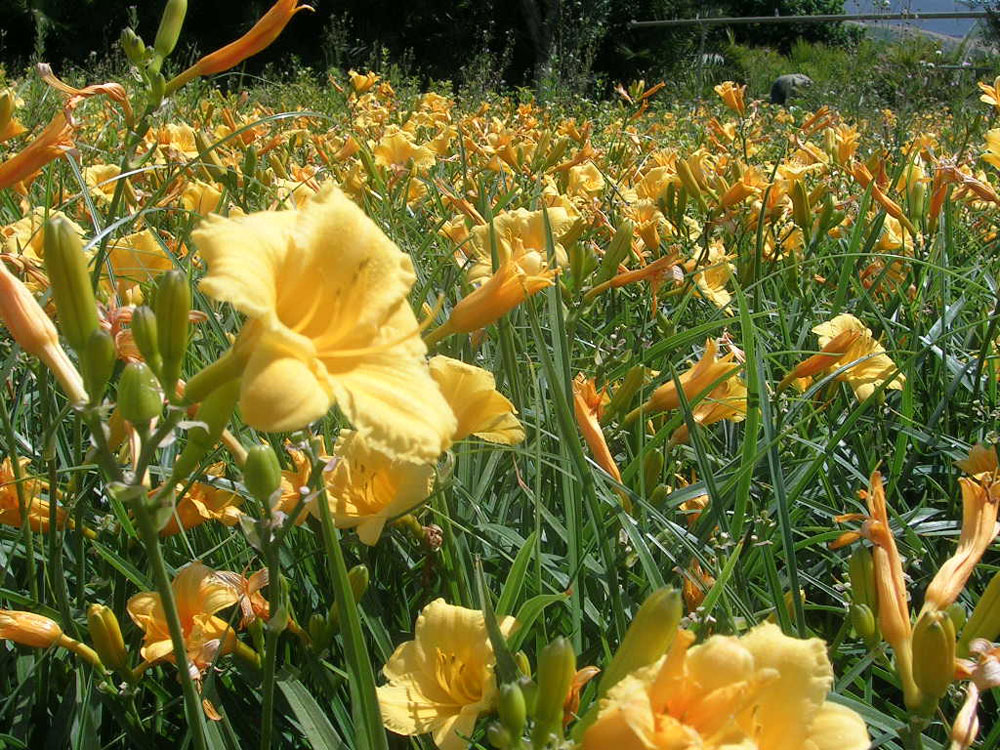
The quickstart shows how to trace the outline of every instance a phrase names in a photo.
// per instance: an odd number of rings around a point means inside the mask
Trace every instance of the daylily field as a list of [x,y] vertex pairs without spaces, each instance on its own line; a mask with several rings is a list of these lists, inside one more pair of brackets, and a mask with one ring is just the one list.
[[1000,744],[995,688],[1000,679],[1000,578],[992,545],[998,529],[998,220],[1000,216],[1000,78],[958,112],[840,114],[835,106],[770,106],[728,81],[702,102],[677,101],[657,82],[622,83],[613,101],[542,104],[526,94],[477,101],[398,84],[373,72],[331,70],[312,106],[282,88],[226,89],[212,78],[269,46],[302,6],[281,0],[247,34],[184,70],[170,61],[185,4],[170,0],[155,41],[122,34],[129,72],[112,81],[46,66],[6,77],[0,97],[0,446],[0,748],[497,748],[501,750],[822,750],[995,748]]

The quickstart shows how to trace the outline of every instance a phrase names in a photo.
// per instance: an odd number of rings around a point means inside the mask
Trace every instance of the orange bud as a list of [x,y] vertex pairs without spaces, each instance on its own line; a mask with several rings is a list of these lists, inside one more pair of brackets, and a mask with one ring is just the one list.
[[59,343],[55,326],[28,289],[0,263],[0,318],[5,324],[16,341],[25,351],[39,358],[53,373],[73,403],[86,402],[88,398],[81,376]]

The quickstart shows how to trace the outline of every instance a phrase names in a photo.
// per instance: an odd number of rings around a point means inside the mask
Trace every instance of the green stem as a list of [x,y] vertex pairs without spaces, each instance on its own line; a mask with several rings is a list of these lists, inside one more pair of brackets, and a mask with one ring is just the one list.
[[340,615],[341,630],[348,670],[354,722],[361,740],[359,750],[388,750],[387,738],[383,726],[375,685],[375,677],[362,633],[358,609],[350,585],[346,564],[341,546],[339,533],[334,525],[328,502],[323,474],[324,462],[318,459],[314,450],[310,449],[310,458],[312,465],[310,484],[316,493],[320,514],[323,540],[326,551],[329,570]]
[[26,573],[31,597],[34,602],[39,602],[36,575],[33,536],[28,515],[28,506],[29,500],[25,494],[23,471],[19,462],[15,432],[5,398],[0,398],[0,418],[3,422],[3,427],[7,444],[7,453],[14,479],[20,516],[22,523],[22,534],[25,551]]
[[278,642],[286,623],[280,621],[287,616],[283,598],[279,557],[279,549],[275,539],[271,539],[266,549],[268,572],[268,596],[270,600],[270,618],[266,626],[265,653],[263,672],[263,699],[260,746],[262,750],[269,750],[272,740]]
[[174,658],[182,688],[185,708],[195,750],[206,750],[206,740],[203,711],[200,700],[190,673],[183,631],[172,589],[171,582],[161,550],[158,531],[145,501],[144,490],[138,488],[140,492],[133,503],[133,508],[139,529],[147,554],[156,589],[160,596],[172,643]]

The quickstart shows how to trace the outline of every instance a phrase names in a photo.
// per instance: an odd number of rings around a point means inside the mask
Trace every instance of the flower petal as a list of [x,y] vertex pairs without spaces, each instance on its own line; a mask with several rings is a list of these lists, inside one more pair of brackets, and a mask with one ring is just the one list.
[[[330,371],[329,382],[338,406],[358,432],[379,450],[392,457],[421,462],[435,460],[450,444],[456,425],[456,419],[422,358],[416,357],[405,343],[386,351],[362,355],[349,362],[325,363]],[[332,369],[337,363],[343,367],[339,372]]]
[[867,750],[870,744],[870,738],[864,720],[855,711],[836,703],[825,701],[811,724],[804,746],[805,750]]
[[293,355],[275,351],[271,346],[263,345],[251,355],[243,375],[240,396],[240,408],[246,423],[256,429],[268,432],[283,432],[299,429],[325,415],[332,405],[332,399],[326,385],[308,363]]
[[274,312],[276,305],[278,275],[291,248],[290,233],[295,224],[297,212],[261,212],[234,218],[225,218],[213,215],[204,219],[192,233],[192,238],[200,253],[207,263],[209,272],[200,282],[201,291],[214,298],[229,303],[250,317],[266,318]]
[[758,626],[741,638],[740,643],[753,655],[755,670],[774,669],[780,676],[764,686],[755,704],[741,716],[740,721],[749,735],[756,739],[760,747],[769,750],[801,750],[807,735],[807,729],[817,715],[832,684],[833,672],[827,656],[825,643],[818,638],[798,639],[784,635],[777,625],[765,623]]

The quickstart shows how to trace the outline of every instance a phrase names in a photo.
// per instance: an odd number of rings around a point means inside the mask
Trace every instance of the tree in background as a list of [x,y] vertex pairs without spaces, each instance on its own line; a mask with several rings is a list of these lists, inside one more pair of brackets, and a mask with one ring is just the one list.
[[[700,31],[689,29],[628,29],[631,20],[691,17],[695,15],[758,15],[843,12],[843,0],[718,0],[718,5],[706,6],[690,0],[411,0],[315,0],[316,11],[307,22],[293,22],[276,44],[247,65],[250,71],[294,55],[304,64],[320,70],[334,64],[349,67],[377,66],[385,60],[401,63],[407,72],[428,79],[447,79],[458,83],[489,68],[493,84],[532,85],[541,92],[554,89],[594,93],[608,90],[607,82],[664,76],[679,62],[724,40],[725,30]],[[123,7],[123,0],[0,0],[0,56],[9,65],[23,64],[33,57],[56,63],[82,63],[91,53],[112,49],[122,28],[133,23],[141,33],[153,33],[163,4],[154,0]],[[188,57],[223,45],[248,28],[266,9],[272,0],[190,0],[185,26]],[[836,43],[844,33],[828,25],[793,26],[736,27],[737,39],[787,50],[797,38]],[[184,53],[175,56],[183,64]]]

